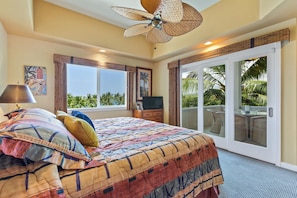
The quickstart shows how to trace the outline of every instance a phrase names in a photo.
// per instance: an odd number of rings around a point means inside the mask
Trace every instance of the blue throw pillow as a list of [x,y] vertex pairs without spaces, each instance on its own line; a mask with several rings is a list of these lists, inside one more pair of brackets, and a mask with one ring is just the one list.
[[93,128],[95,130],[94,124],[93,124],[91,119],[85,114],[79,111],[75,110],[74,109],[71,113],[71,115],[76,117],[79,118],[83,119],[84,120],[90,124]]

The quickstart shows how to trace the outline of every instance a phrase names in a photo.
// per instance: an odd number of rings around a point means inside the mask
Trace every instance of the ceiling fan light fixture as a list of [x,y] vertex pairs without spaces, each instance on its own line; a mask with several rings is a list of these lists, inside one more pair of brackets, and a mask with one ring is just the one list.
[[162,43],[167,42],[172,39],[173,36],[179,36],[184,34],[194,29],[199,26],[202,22],[202,17],[200,13],[191,6],[185,3],[180,0],[140,0],[143,7],[146,11],[138,10],[130,8],[119,7],[115,6],[111,8],[124,17],[134,20],[138,20],[141,21],[145,20],[149,20],[149,23],[141,23],[130,27],[126,29],[124,33],[124,37],[129,37],[138,35],[142,34],[146,34],[147,40],[154,43]]

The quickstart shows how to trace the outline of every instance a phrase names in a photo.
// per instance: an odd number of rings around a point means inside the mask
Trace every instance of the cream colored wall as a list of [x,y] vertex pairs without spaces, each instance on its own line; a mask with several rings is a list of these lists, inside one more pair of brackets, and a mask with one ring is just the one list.
[[[0,94],[3,92],[6,86],[7,82],[7,34],[1,22],[0,23]],[[7,105],[3,104],[0,103],[0,122],[7,119],[5,118],[7,117],[2,116],[7,110]]]
[[297,51],[297,41],[296,43],[297,33],[296,29],[297,25],[295,18],[295,28],[291,28],[291,38],[290,42],[283,47],[282,54],[282,105],[282,138],[281,142],[283,146],[282,147],[282,160],[291,164],[297,164],[297,133],[296,119],[297,115],[296,111],[297,111],[296,101],[297,95],[296,91],[297,75],[296,63]]
[[[297,116],[297,109],[296,105],[297,97],[297,74],[296,69],[297,65],[296,60],[297,49],[296,38],[296,19],[292,19],[275,25],[261,29],[257,31],[248,33],[239,37],[233,39],[219,45],[216,47],[221,47],[233,43],[268,33],[285,28],[290,28],[290,41],[284,44],[283,42],[281,62],[282,71],[281,90],[282,88],[281,105],[282,110],[281,117],[281,157],[283,162],[290,164],[297,165],[297,133],[296,135],[297,128],[296,124]],[[202,51],[194,51],[159,62],[154,65],[153,92],[156,95],[163,95],[165,103],[164,106],[164,110],[165,114],[164,119],[168,124],[168,111],[169,107],[168,105],[169,95],[168,86],[169,72],[167,66],[167,64],[175,60],[181,59]]]
[[[35,104],[23,104],[23,108],[34,107],[40,107],[48,110],[54,112],[54,73],[53,54],[59,54],[80,57],[100,61],[107,62],[124,64],[132,66],[138,66],[150,68],[153,66],[150,62],[142,61],[124,57],[114,55],[106,54],[101,54],[97,52],[79,48],[73,47],[37,40],[36,40],[12,35],[8,35],[8,83],[17,83],[24,84],[24,65],[41,66],[46,67],[47,77],[47,95],[41,96],[35,96],[37,103]],[[109,111],[107,112],[101,111],[96,113],[90,113],[92,118],[113,117],[120,115],[123,116],[130,116],[132,115],[131,111],[117,112],[119,111]],[[9,108],[14,108],[11,104]]]
[[96,20],[93,18],[54,5],[45,1],[34,0],[34,31],[43,34],[74,41],[80,43],[88,44],[93,47],[112,49],[120,53],[124,53],[128,55],[145,59],[151,59],[153,48],[151,43],[146,40],[144,36],[138,36],[127,38],[123,37],[124,31],[123,29],[101,21]]
[[[282,128],[281,135],[282,141],[281,139],[282,149],[282,160],[288,163],[297,165],[297,138],[296,129],[297,131],[296,122],[296,91],[296,84],[297,80],[296,75],[296,39],[294,40],[284,46],[282,49],[282,82],[281,90],[282,88],[282,106],[281,104],[282,112]],[[296,31],[290,33],[296,38],[296,36]]]
[[203,17],[203,23],[199,27],[184,35],[173,38],[171,41],[165,44],[156,44],[156,50],[154,50],[153,58],[159,58],[171,53],[176,53],[176,49],[182,51],[186,50],[186,51],[195,49],[200,48],[202,44],[211,39],[214,42],[218,42],[214,38],[221,37],[231,32],[236,29],[258,21],[259,19],[259,0],[238,1],[234,0],[223,0],[205,10],[201,13]]
[[260,4],[260,16],[261,20],[263,18],[279,5],[285,1],[283,0],[260,0],[259,4]]
[[153,70],[153,77],[152,94],[155,96],[163,96],[164,114],[164,122],[167,123],[169,122],[169,107],[168,109],[169,101],[169,72],[167,68],[167,60],[158,63],[154,65]]

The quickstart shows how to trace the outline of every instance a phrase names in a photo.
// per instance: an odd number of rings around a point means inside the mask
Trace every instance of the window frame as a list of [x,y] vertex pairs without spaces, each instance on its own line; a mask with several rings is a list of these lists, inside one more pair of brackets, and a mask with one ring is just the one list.
[[[85,66],[89,66],[106,69],[119,70],[127,72],[127,91],[126,89],[127,97],[127,105],[126,110],[133,110],[133,103],[135,95],[135,90],[134,86],[135,82],[136,67],[121,64],[111,63],[104,63],[94,60],[82,58],[77,57],[54,54],[55,74],[55,91],[54,108],[55,112],[59,110],[67,112],[67,79],[67,64],[73,64]],[[107,110],[108,108],[104,109]]]
[[[94,68],[96,72],[96,82],[98,86],[97,85],[96,91],[97,92],[93,94],[97,94],[97,106],[95,107],[89,107],[73,108],[69,108],[67,102],[67,110],[71,110],[90,111],[111,110],[122,110],[127,109],[127,84],[128,83],[127,78],[127,72],[119,70],[115,70],[107,68],[89,67],[91,66],[83,65],[71,64],[67,64],[67,71],[68,71],[69,67],[85,67]],[[124,79],[126,82],[125,86],[126,88],[124,91],[125,91],[125,103],[121,105],[106,105],[108,106],[101,105],[100,101],[101,93],[100,87],[101,77],[103,70],[107,70],[116,72],[116,71],[120,72],[124,72]],[[67,73],[67,77],[68,77],[68,73]]]

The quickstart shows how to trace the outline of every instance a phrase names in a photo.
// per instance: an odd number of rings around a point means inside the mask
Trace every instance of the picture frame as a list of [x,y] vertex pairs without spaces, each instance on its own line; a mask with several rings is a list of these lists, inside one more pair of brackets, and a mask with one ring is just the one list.
[[136,103],[137,105],[136,109],[139,110],[143,110],[143,105],[141,101],[139,101]]
[[139,67],[137,67],[136,70],[136,87],[137,97],[137,101],[142,101],[144,95],[145,96],[151,96],[152,94],[152,69],[145,68]]
[[31,90],[33,95],[47,95],[47,76],[46,67],[38,66],[25,65],[24,68],[24,80],[25,84],[29,86],[30,90]]

